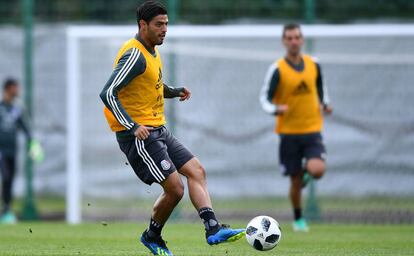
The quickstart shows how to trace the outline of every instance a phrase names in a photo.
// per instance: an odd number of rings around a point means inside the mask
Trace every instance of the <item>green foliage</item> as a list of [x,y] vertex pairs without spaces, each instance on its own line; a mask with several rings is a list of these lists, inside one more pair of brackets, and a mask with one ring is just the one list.
[[[206,1],[194,0],[176,0],[178,22],[185,23],[216,24],[236,21],[245,19],[263,21],[275,20],[304,22],[305,10],[305,0],[210,0]],[[135,10],[138,4],[145,0],[123,0],[119,1],[105,0],[42,0],[34,1],[36,22],[77,22],[94,23],[98,22],[109,23],[132,23],[135,19]],[[414,19],[414,1],[408,0],[350,0],[344,1],[322,0],[314,0],[316,20],[324,22],[351,22],[358,19],[371,20],[387,18],[396,19]],[[21,1],[0,0],[0,23],[15,22],[21,22]],[[167,0],[160,1],[167,5]]]

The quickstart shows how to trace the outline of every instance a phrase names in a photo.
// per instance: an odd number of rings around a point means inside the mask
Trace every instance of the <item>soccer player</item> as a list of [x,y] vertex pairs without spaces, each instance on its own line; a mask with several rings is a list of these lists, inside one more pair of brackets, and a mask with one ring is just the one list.
[[286,56],[273,63],[268,70],[260,95],[260,101],[264,110],[268,113],[276,116],[277,122],[276,131],[280,136],[279,158],[281,171],[285,175],[290,177],[290,198],[294,212],[293,230],[298,231],[309,231],[308,225],[302,214],[301,199],[301,191],[311,177],[318,179],[322,177],[325,171],[325,149],[322,139],[321,133],[323,121],[322,112],[329,114],[333,111],[329,104],[327,94],[322,82],[321,66],[312,57],[301,53],[304,40],[300,26],[296,24],[284,25],[282,38],[283,44],[286,49]]
[[182,101],[189,100],[191,93],[186,87],[174,88],[163,83],[162,66],[161,58],[156,46],[162,44],[166,35],[168,22],[167,11],[163,5],[154,1],[147,1],[137,8],[138,35],[124,43],[115,60],[113,72],[100,95],[105,105],[104,112],[110,127],[115,133],[120,148],[125,154],[136,175],[145,183],[149,185],[155,182],[161,185],[163,192],[155,202],[149,226],[142,234],[140,241],[155,255],[172,255],[161,236],[161,232],[171,213],[183,196],[184,186],[180,178],[180,174],[186,177],[190,198],[205,226],[207,244],[212,245],[236,240],[244,236],[244,229],[232,229],[220,223],[215,216],[206,183],[205,171],[197,158],[173,136],[165,126],[164,103],[164,98],[178,98]]
[[17,139],[18,130],[22,130],[30,144],[30,149],[29,153],[33,160],[37,161],[41,161],[43,157],[43,153],[39,143],[32,139],[30,132],[26,123],[24,120],[24,112],[22,108],[14,104],[15,99],[19,96],[20,87],[17,81],[13,79],[8,79],[4,81],[3,90],[3,97],[0,103],[0,169],[2,184],[2,209],[0,217],[0,224],[12,224],[16,223],[17,219],[11,208],[13,197],[12,198],[13,183],[16,171]]

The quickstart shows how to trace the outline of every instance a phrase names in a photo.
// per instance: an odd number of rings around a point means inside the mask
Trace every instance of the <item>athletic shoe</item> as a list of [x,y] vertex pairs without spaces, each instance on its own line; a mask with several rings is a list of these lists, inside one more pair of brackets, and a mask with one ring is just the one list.
[[3,214],[0,218],[0,224],[15,224],[17,223],[17,219],[15,215],[11,211],[7,211],[7,212]]
[[305,170],[304,174],[302,178],[302,188],[306,187],[309,182],[312,178],[312,176]]
[[158,238],[149,238],[147,235],[146,231],[145,230],[140,239],[141,243],[149,249],[153,255],[160,255],[169,256],[173,256],[172,252],[167,248],[166,243],[162,238],[160,235]]
[[214,234],[207,237],[207,242],[209,245],[213,245],[225,242],[232,242],[238,240],[245,235],[245,229],[231,229],[229,225],[223,224],[222,224],[218,231]]
[[296,220],[292,223],[293,229],[296,232],[308,232],[309,230],[309,228],[305,219],[303,218],[299,218],[301,219]]

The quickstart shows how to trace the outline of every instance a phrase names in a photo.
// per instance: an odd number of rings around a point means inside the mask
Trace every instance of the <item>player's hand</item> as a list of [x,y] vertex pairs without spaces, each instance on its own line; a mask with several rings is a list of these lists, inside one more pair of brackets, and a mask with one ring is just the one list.
[[329,105],[324,105],[323,108],[323,112],[328,115],[332,114],[333,110],[333,108]]
[[147,127],[143,125],[142,125],[137,128],[137,129],[134,133],[135,136],[140,140],[144,140],[148,138],[150,134],[151,130],[153,130],[153,128],[151,127]]
[[277,105],[277,110],[275,114],[277,115],[281,115],[285,114],[288,110],[288,105]]
[[34,162],[39,163],[43,161],[44,159],[44,153],[43,149],[41,145],[37,140],[33,139],[29,142],[29,155]]
[[184,101],[190,99],[191,95],[191,92],[185,87],[184,87],[182,92],[180,92],[180,101]]

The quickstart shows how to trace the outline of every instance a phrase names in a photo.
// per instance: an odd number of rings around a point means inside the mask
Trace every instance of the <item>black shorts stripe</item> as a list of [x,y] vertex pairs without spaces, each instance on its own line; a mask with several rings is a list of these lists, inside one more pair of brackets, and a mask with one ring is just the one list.
[[152,130],[148,138],[144,140],[138,140],[137,138],[133,137],[129,139],[122,138],[118,138],[118,142],[121,149],[127,157],[129,162],[135,173],[143,182],[149,185],[153,183],[161,183],[172,173],[179,169],[194,157],[189,150],[178,141],[165,127],[162,127],[157,129]]
[[147,166],[152,175],[157,181],[159,183],[161,183],[165,178],[156,165],[153,160],[145,149],[144,141],[139,140],[136,138],[135,137],[135,142],[137,149],[138,155],[142,158],[144,162]]

